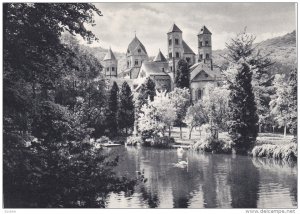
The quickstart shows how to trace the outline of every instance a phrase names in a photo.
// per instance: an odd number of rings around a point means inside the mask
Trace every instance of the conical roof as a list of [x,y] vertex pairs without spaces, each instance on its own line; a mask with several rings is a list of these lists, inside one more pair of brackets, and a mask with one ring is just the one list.
[[109,49],[103,60],[105,61],[108,60],[116,60],[116,58],[114,54],[111,49],[110,47]]
[[144,46],[136,36],[134,38],[129,45],[128,48],[127,53],[128,51],[130,52],[134,52],[137,47],[140,46],[143,51],[147,54],[147,52]]
[[171,27],[169,31],[168,32],[168,33],[175,32],[181,32],[182,34],[182,32],[176,24],[174,23]]
[[212,34],[207,28],[206,26],[202,26],[198,34],[198,35],[205,34]]
[[159,49],[159,52],[157,56],[155,57],[153,61],[156,62],[167,62],[166,58],[164,56]]

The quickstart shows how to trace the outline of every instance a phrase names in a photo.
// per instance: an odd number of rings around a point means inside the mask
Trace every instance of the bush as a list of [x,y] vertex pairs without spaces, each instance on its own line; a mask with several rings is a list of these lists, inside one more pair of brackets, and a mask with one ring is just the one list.
[[100,138],[95,141],[98,143],[103,144],[107,144],[107,143],[111,144],[113,142],[106,136],[101,136]]
[[159,148],[170,148],[173,143],[174,145],[175,141],[173,137],[170,138],[166,136],[162,136],[164,137],[157,137],[149,139],[148,138],[145,142],[144,140],[143,146],[149,146]]
[[227,142],[221,139],[215,139],[210,136],[206,136],[206,137],[195,143],[192,148],[195,150],[200,151],[208,152],[225,153],[231,153],[232,151],[232,144],[229,140],[229,142]]
[[278,159],[278,160],[295,161],[297,160],[297,145],[294,143],[288,143],[290,144],[282,145],[278,145],[266,144],[255,146],[252,150],[251,154],[255,157],[264,157]]
[[126,143],[127,145],[136,146],[139,144],[143,144],[143,141],[141,136],[129,136],[128,138],[127,136]]

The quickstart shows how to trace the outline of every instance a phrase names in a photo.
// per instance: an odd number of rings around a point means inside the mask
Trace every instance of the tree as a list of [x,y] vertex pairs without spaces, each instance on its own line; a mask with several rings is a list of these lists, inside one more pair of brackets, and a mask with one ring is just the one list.
[[184,125],[184,123],[183,121],[185,117],[188,106],[189,108],[190,102],[190,93],[188,88],[180,89],[182,88],[175,88],[171,93],[170,91],[169,96],[176,110],[176,117],[175,124],[180,126],[180,137],[182,140],[182,125]]
[[174,84],[175,82],[175,87],[182,88],[189,88],[190,82],[190,75],[189,71],[188,64],[185,60],[182,59],[178,61],[177,68],[175,75],[175,79]]
[[135,127],[136,131],[139,131],[138,125],[137,121],[141,110],[141,108],[144,104],[148,103],[148,100],[153,101],[156,94],[155,83],[149,76],[145,81],[146,82],[142,83],[139,89],[138,95],[135,101]]
[[210,126],[215,128],[217,132],[215,133],[216,138],[219,130],[227,130],[228,111],[228,107],[229,91],[226,85],[219,87],[217,87],[209,83],[206,87],[206,91],[208,91],[208,92],[203,98],[203,105],[205,113],[206,114],[210,124]]
[[284,76],[279,74],[278,73],[275,77],[274,82],[275,94],[272,98],[270,102],[270,104],[271,114],[275,116],[273,117],[280,127],[284,127],[284,138],[286,135],[287,128],[290,118],[290,117],[289,98],[290,96],[288,83],[286,81]]
[[120,99],[119,118],[119,122],[118,122],[120,130],[125,128],[126,132],[126,136],[128,133],[128,129],[133,128],[134,122],[134,110],[133,95],[129,86],[127,82],[125,81],[122,85],[122,87],[120,95]]
[[295,137],[297,134],[297,69],[293,69],[290,74],[289,81],[289,106],[288,106],[290,110],[290,117],[289,121],[290,131]]
[[166,92],[157,92],[157,94],[152,102],[149,98],[149,102],[143,105],[141,109],[141,114],[140,112],[138,120],[139,130],[142,132],[149,132],[155,137],[160,137],[165,136],[165,133],[168,128],[169,134],[169,139],[171,136],[171,127],[173,124],[176,118],[176,114],[173,114],[176,110],[169,96]]
[[86,24],[94,25],[94,16],[102,14],[93,4],[79,3],[5,3],[3,7],[3,49],[4,69],[3,73],[4,109],[3,145],[4,149],[3,162],[4,206],[9,207],[104,207],[107,194],[112,191],[125,191],[133,187],[132,180],[117,177],[114,173],[113,168],[117,163],[117,159],[109,159],[103,154],[102,149],[88,141],[93,132],[93,123],[99,118],[103,95],[103,86],[102,81],[94,81],[95,77],[99,76],[102,66],[96,59],[70,45],[61,42],[61,36],[64,31],[79,35],[89,42],[96,40],[95,34],[85,28]]
[[270,98],[272,94],[272,82],[273,78],[270,71],[272,64],[273,64],[268,56],[268,55],[263,56],[259,49],[259,45],[254,45],[255,40],[255,36],[247,33],[245,28],[243,32],[239,33],[236,37],[232,39],[230,43],[226,45],[228,52],[227,60],[231,63],[238,63],[240,59],[244,60],[250,65],[250,69],[252,73],[252,83],[253,91],[255,96],[255,100],[257,107],[257,112],[259,116],[259,131],[262,125],[270,125],[271,123],[270,113],[269,106]]
[[230,92],[229,97],[229,119],[228,124],[229,130],[229,134],[234,144],[234,147],[237,153],[246,153],[254,145],[258,133],[257,126],[258,120],[258,116],[256,112],[256,105],[251,82],[252,80],[252,74],[249,66],[247,62],[240,60],[239,63],[234,65],[235,75],[232,82],[229,83],[229,88]]
[[204,108],[203,101],[199,100],[195,103],[195,104],[190,106],[187,110],[187,112],[184,121],[188,126],[189,128],[189,139],[191,139],[191,135],[193,128],[197,127],[197,125],[200,129],[200,126],[208,122],[209,119],[208,118]]
[[118,120],[119,102],[119,89],[117,83],[114,81],[111,89],[110,92],[108,104],[108,110],[107,123],[107,127],[109,131],[110,136],[116,136],[118,132]]

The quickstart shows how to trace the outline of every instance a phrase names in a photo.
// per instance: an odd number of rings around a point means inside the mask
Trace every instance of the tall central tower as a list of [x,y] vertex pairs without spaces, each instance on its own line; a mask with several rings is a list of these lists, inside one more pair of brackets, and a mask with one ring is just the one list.
[[169,63],[170,71],[174,73],[176,69],[178,61],[182,58],[183,54],[182,37],[182,32],[175,23],[174,23],[170,29],[167,34],[168,46],[168,59]]
[[202,26],[198,34],[198,53],[199,59],[198,57],[198,62],[205,61],[203,62],[211,61],[212,57],[212,38],[211,40],[212,33],[205,27],[207,26]]

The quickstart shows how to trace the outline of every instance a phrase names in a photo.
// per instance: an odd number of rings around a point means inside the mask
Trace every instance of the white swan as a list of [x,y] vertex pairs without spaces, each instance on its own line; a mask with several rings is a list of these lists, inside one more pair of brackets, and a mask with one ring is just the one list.
[[188,166],[188,159],[187,157],[186,161],[181,161],[173,165],[176,167],[180,168],[184,168]]

